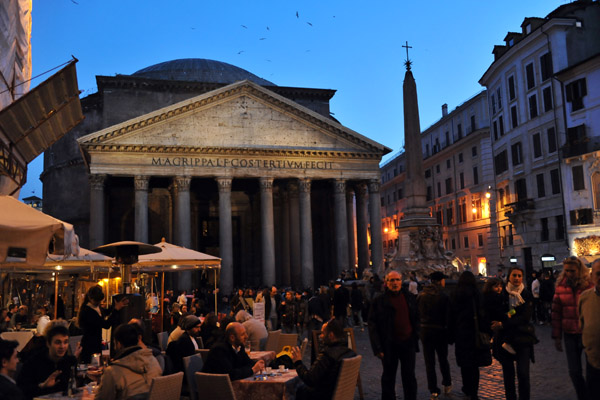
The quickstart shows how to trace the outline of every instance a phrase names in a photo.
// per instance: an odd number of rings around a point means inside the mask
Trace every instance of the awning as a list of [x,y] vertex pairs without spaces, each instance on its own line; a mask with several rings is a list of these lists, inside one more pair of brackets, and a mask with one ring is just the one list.
[[20,187],[26,182],[26,176],[27,164],[42,153],[74,127],[83,120],[75,65],[78,60],[74,59],[68,65],[4,109],[0,111],[0,174],[8,176]]

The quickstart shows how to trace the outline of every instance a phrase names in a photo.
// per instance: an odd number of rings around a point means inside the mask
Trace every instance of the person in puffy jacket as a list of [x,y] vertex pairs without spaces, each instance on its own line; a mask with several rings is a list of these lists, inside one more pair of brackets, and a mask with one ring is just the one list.
[[157,359],[152,354],[152,349],[138,347],[138,330],[131,324],[122,324],[115,330],[115,347],[118,353],[116,357],[103,373],[95,400],[116,400],[137,398],[143,396],[149,392],[152,379],[163,374]]
[[558,277],[552,304],[552,337],[555,342],[555,346],[558,351],[563,352],[562,342],[564,339],[564,348],[567,359],[568,371],[577,395],[578,400],[586,399],[586,384],[583,375],[581,360],[583,350],[582,333],[579,324],[578,303],[581,293],[592,286],[587,268],[582,261],[572,255],[563,261],[563,270]]

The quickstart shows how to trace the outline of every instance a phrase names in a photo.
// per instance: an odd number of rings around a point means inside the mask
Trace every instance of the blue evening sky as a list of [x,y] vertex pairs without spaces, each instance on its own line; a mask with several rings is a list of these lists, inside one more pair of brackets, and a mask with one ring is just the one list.
[[[508,31],[520,31],[524,17],[544,17],[567,0],[514,0],[492,1],[456,0],[407,1],[403,0],[369,1],[342,0],[294,1],[135,0],[34,0],[32,14],[32,60],[34,77],[76,56],[79,87],[83,96],[97,91],[95,75],[130,74],[149,65],[180,58],[207,58],[236,65],[278,85],[333,89],[338,90],[331,102],[331,111],[342,124],[398,152],[403,146],[402,85],[406,52],[401,46],[408,40],[418,92],[421,128],[425,129],[441,118],[441,104],[447,103],[450,111],[482,90],[478,81],[493,60],[491,52],[494,45],[501,44]],[[42,198],[42,185],[39,179],[44,164],[41,155],[29,165],[28,181],[21,191],[21,198],[34,194]],[[48,74],[31,82],[33,87],[49,76]]]

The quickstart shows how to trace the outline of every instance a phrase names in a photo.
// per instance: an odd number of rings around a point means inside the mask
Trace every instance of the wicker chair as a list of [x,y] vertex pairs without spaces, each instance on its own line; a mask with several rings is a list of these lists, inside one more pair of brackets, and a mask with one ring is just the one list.
[[157,333],[158,340],[161,351],[165,352],[167,347],[168,340],[169,334],[168,332],[164,331],[165,332],[161,332]]
[[181,390],[184,374],[183,372],[177,372],[179,373],[158,377],[153,378],[149,391],[148,400],[180,400]]
[[284,346],[288,346],[292,347],[297,346],[298,336],[298,334],[285,334],[281,333],[279,339],[278,344],[276,352],[277,353],[281,352],[284,347]]
[[340,371],[337,379],[333,397],[332,400],[353,400],[359,374],[362,357],[359,355],[354,357],[342,360]]
[[194,376],[195,372],[201,372],[204,362],[203,364],[202,354],[196,354],[191,356],[185,357],[183,359],[185,374],[190,400],[198,400],[198,392]]
[[202,394],[203,398],[213,400],[237,400],[228,374],[212,374],[197,372],[195,374],[198,392]]
[[281,330],[277,330],[275,331],[270,331],[268,334],[267,342],[265,346],[265,350],[267,351],[271,351],[278,352],[278,348],[279,338],[281,334]]

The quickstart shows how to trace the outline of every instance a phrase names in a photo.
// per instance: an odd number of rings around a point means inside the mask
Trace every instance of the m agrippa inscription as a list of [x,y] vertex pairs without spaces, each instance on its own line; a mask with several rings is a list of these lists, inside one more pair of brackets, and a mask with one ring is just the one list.
[[151,166],[177,167],[228,168],[270,169],[286,169],[288,170],[303,169],[329,170],[333,169],[333,162],[325,161],[316,161],[312,160],[306,161],[298,161],[282,159],[257,159],[235,158],[188,157],[152,157]]

